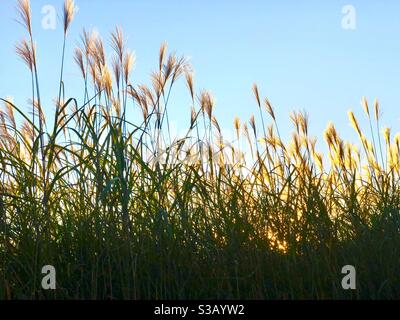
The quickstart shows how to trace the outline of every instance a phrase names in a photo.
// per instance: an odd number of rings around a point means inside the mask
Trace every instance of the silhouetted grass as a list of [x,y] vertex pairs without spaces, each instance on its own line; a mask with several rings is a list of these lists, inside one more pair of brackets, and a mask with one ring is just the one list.
[[[379,104],[376,100],[372,116],[367,101],[363,98],[363,106],[370,123],[371,142],[350,111],[350,119],[360,138],[362,150],[341,139],[333,124],[329,124],[324,136],[329,148],[326,161],[316,148],[316,139],[309,135],[307,114],[291,113],[294,129],[292,140],[285,143],[280,136],[276,116],[270,102],[261,98],[258,87],[253,87],[262,126],[258,126],[254,117],[248,122],[234,121],[235,142],[226,141],[213,111],[214,101],[210,92],[196,92],[190,68],[186,60],[168,53],[165,43],[160,50],[158,68],[151,76],[151,86],[132,84],[129,79],[135,57],[126,50],[122,30],[116,29],[111,38],[114,55],[112,66],[107,65],[103,42],[95,33],[83,31],[81,47],[75,50],[75,59],[82,73],[82,99],[67,99],[64,94],[63,63],[61,67],[60,88],[53,122],[49,125],[42,111],[36,56],[30,19],[29,1],[21,0],[19,4],[20,15],[30,37],[17,45],[17,53],[29,67],[32,82],[31,113],[26,113],[9,99],[1,99],[6,107],[0,114],[0,236],[0,299],[7,299],[237,299],[289,299],[396,298],[400,296],[400,210],[399,176],[400,134],[392,138],[388,128],[380,134]],[[176,81],[186,81],[193,108],[185,137],[171,137],[168,114],[169,98]],[[41,267],[50,264],[57,269],[57,290],[41,290]],[[341,268],[349,263],[357,269],[357,290],[343,290]],[[68,29],[74,14],[73,1],[66,1],[64,12],[64,35],[63,62]],[[130,120],[132,110],[141,110],[143,118]]]

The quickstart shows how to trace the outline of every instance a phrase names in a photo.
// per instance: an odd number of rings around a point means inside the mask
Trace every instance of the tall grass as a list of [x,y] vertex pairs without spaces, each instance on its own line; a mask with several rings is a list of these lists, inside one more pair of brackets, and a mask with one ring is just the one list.
[[[112,34],[113,63],[109,67],[103,42],[97,33],[83,31],[81,46],[76,49],[74,57],[82,75],[83,99],[65,98],[63,81],[65,46],[68,28],[74,15],[74,1],[66,1],[64,8],[64,33],[59,90],[52,128],[48,128],[41,102],[36,53],[30,18],[29,0],[18,0],[18,10],[29,37],[16,45],[16,52],[26,63],[31,73],[32,93],[30,115],[7,98],[1,99],[4,106],[0,114],[0,221],[1,299],[25,298],[30,299],[126,299],[233,298],[258,299],[395,298],[400,296],[400,204],[399,177],[400,134],[392,137],[389,128],[381,132],[379,104],[375,102],[372,117],[366,99],[362,103],[370,124],[370,134],[365,134],[352,111],[348,116],[360,139],[360,148],[342,139],[332,123],[323,134],[329,150],[325,156],[317,151],[316,140],[309,134],[307,113],[295,112],[290,115],[294,129],[291,141],[283,142],[274,110],[268,99],[262,99],[257,85],[252,86],[260,117],[243,122],[236,117],[234,124],[236,142],[227,141],[214,114],[214,99],[210,93],[196,91],[190,66],[185,59],[167,53],[166,43],[161,46],[157,70],[151,74],[151,85],[137,85],[129,81],[135,56],[127,50],[122,31],[117,28]],[[186,135],[175,139],[170,133],[168,111],[174,85],[179,81],[185,81],[193,105]],[[349,263],[357,268],[357,290],[344,291],[341,286],[341,268]],[[57,269],[57,290],[41,290],[41,267],[50,264]],[[131,120],[127,115],[139,108],[142,118]]]

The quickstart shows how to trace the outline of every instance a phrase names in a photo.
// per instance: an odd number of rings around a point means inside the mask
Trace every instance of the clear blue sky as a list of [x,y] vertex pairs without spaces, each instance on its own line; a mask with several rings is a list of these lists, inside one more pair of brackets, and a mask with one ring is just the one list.
[[[217,103],[215,113],[225,127],[231,127],[235,114],[245,120],[258,111],[251,90],[252,82],[258,82],[262,96],[268,96],[276,110],[280,127],[286,137],[290,132],[289,112],[294,109],[305,109],[310,115],[312,133],[320,137],[329,120],[333,120],[344,136],[356,140],[345,113],[352,107],[361,116],[360,99],[365,94],[370,100],[379,97],[384,113],[384,123],[392,127],[393,131],[398,131],[400,118],[400,1],[396,0],[328,0],[284,0],[278,1],[256,0],[245,1],[231,0],[218,1],[206,0],[199,1],[123,0],[108,1],[76,0],[79,10],[72,25],[67,46],[67,62],[65,79],[68,95],[82,97],[82,87],[78,69],[72,61],[72,53],[83,27],[95,27],[106,40],[109,36],[109,32],[117,25],[122,27],[128,37],[128,45],[138,56],[133,78],[134,82],[147,82],[149,73],[157,67],[158,50],[161,43],[167,41],[170,49],[190,57],[195,73],[196,89],[207,88],[215,94]],[[50,102],[57,94],[58,74],[62,40],[62,0],[32,0],[33,22],[35,36],[39,49],[38,53],[42,94],[47,102],[47,113],[54,109]],[[27,69],[14,53],[14,43],[23,37],[25,31],[15,21],[15,0],[0,0],[0,97],[13,96],[18,104],[23,105],[29,96],[29,79]],[[178,86],[170,117],[186,126],[189,116],[189,102],[181,97]],[[58,9],[59,18],[56,30],[45,30],[41,28],[41,8],[49,3]],[[342,17],[342,6],[352,4],[356,10],[356,30],[344,30],[341,25]]]

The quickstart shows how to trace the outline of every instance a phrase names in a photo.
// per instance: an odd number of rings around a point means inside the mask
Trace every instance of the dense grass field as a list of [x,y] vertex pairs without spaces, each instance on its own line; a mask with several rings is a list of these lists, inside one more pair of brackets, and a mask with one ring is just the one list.
[[[64,50],[60,47],[60,86],[54,114],[45,114],[42,110],[36,52],[31,24],[29,0],[18,0],[18,15],[27,32],[27,39],[16,44],[16,53],[27,65],[32,85],[31,105],[15,105],[10,99],[1,98],[3,106],[0,115],[0,299],[329,299],[383,299],[400,297],[400,136],[381,126],[379,102],[370,104],[363,98],[362,106],[370,124],[366,129],[360,127],[353,113],[349,111],[349,118],[360,139],[354,144],[342,139],[333,124],[329,124],[323,136],[329,150],[326,154],[318,153],[315,138],[309,133],[307,114],[294,111],[290,116],[294,128],[291,141],[282,141],[279,130],[279,122],[269,101],[261,97],[257,85],[253,86],[256,115],[248,121],[235,120],[232,127],[236,136],[235,141],[227,141],[213,112],[214,100],[209,92],[196,90],[187,59],[168,54],[166,45],[162,44],[149,87],[130,82],[134,56],[126,48],[122,30],[116,29],[111,36],[113,62],[109,65],[103,42],[97,33],[84,31],[74,56],[82,75],[82,95],[78,98],[66,97],[64,93]],[[193,105],[185,136],[176,138],[170,134],[169,99],[177,82],[186,82],[188,95]],[[351,264],[357,269],[357,290],[343,290],[341,268]],[[57,272],[57,290],[42,290],[43,265],[53,265]],[[74,2],[66,0],[64,11],[64,44],[74,15]],[[142,111],[141,119],[129,117],[133,109]]]

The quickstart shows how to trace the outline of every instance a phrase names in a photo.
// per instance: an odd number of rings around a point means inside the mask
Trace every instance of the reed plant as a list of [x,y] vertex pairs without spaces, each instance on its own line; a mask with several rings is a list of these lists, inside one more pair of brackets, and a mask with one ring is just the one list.
[[[349,119],[359,137],[359,146],[342,139],[332,122],[322,135],[328,147],[325,155],[317,150],[317,141],[308,130],[308,115],[303,112],[292,112],[293,132],[290,141],[283,141],[278,126],[279,120],[270,101],[262,97],[257,84],[253,86],[257,115],[246,121],[235,118],[233,126],[235,141],[226,139],[214,114],[215,101],[210,91],[196,91],[191,67],[186,59],[168,53],[167,44],[161,46],[156,70],[152,73],[150,86],[130,82],[135,56],[127,49],[122,30],[118,28],[111,33],[112,65],[107,64],[106,47],[97,32],[83,30],[80,45],[74,50],[74,58],[82,76],[82,98],[66,98],[64,87],[65,44],[75,10],[73,0],[66,0],[64,8],[64,38],[61,56],[59,89],[54,115],[45,114],[40,96],[39,74],[29,0],[18,0],[18,14],[28,36],[16,45],[16,53],[26,64],[30,73],[32,88],[29,108],[15,105],[10,98],[0,98],[3,105],[0,115],[0,299],[357,299],[400,298],[400,134],[393,136],[388,128],[380,128],[380,104],[375,100],[372,113],[365,97],[362,104],[370,125],[368,134],[364,131],[353,112],[349,111]],[[177,82],[186,82],[192,108],[186,134],[178,138],[171,135],[169,113],[173,91]],[[41,267],[52,264],[57,269],[57,289],[46,291],[40,287]],[[349,263],[357,269],[357,290],[343,290],[341,268]],[[138,110],[141,118],[128,116]],[[52,127],[45,119],[50,116]]]

